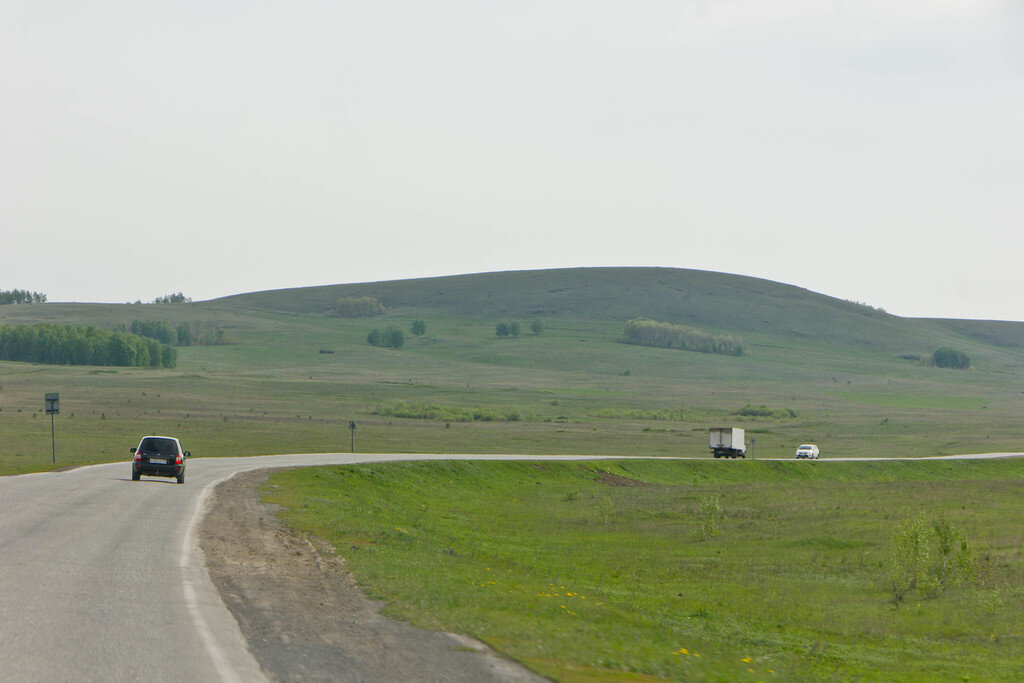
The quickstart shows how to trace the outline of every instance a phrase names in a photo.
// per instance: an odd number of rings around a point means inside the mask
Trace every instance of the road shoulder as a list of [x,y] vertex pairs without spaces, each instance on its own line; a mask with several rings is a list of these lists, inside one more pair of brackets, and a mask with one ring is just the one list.
[[309,540],[291,532],[276,518],[274,507],[260,503],[257,490],[270,473],[267,469],[241,473],[215,487],[199,530],[199,539],[210,578],[239,625],[254,656],[270,680],[407,681],[523,681],[543,680],[515,663],[500,657],[482,643],[462,636],[420,630],[381,615],[381,604],[365,597],[346,568],[344,560],[325,547],[319,550]]

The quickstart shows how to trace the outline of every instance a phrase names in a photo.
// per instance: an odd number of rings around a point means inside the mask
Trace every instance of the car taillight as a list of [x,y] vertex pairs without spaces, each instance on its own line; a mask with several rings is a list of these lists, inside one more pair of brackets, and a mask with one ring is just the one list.
[[179,465],[183,464],[183,461],[182,454],[178,453],[176,457],[175,464]]
[[138,462],[139,461],[141,461],[141,452],[137,451],[136,452],[134,456],[134,460]]

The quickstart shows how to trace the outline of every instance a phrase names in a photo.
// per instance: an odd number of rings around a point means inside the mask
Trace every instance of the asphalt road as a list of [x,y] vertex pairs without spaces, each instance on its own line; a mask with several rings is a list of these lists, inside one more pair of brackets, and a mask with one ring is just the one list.
[[[143,477],[141,481],[131,482],[129,461],[48,473],[0,477],[0,681],[258,681],[264,677],[247,647],[233,615],[227,610],[206,573],[194,530],[212,486],[236,473],[256,468],[435,458],[440,456],[318,454],[233,458],[193,458],[189,462],[183,486],[170,479]],[[463,459],[497,459],[503,456],[454,456]]]
[[[216,484],[238,472],[266,467],[422,459],[534,459],[529,457],[490,455],[440,456],[319,454],[232,458],[193,458],[189,463],[184,486],[171,479],[147,478],[132,483],[129,461],[56,472],[0,478],[0,680],[153,681],[257,681],[264,678],[235,621],[209,580],[194,533],[207,496]],[[580,460],[597,456],[543,456],[547,459]],[[989,454],[969,457],[1010,457],[1022,454]]]

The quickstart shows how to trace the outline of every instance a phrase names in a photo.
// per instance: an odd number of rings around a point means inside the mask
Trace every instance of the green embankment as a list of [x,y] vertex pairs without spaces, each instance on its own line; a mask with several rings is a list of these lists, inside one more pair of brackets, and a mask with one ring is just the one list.
[[[333,542],[369,595],[386,600],[388,613],[426,628],[468,633],[547,676],[564,681],[670,679],[695,680],[1012,680],[1024,674],[1024,650],[1018,617],[1024,605],[1021,539],[1024,521],[1018,513],[1024,488],[1024,460],[880,463],[659,461],[526,462],[512,463],[453,462],[370,465],[275,473],[264,499],[285,506],[282,516],[293,526]],[[905,519],[945,520],[964,532],[977,560],[977,578],[926,595],[917,589],[895,604],[888,574],[895,527]],[[721,511],[712,536],[703,525],[706,500],[718,500]]]

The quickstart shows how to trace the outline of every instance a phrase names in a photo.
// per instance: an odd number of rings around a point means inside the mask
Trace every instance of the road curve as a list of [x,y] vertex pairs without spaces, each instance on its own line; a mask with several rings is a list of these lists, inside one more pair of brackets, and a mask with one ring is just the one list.
[[[132,483],[128,461],[53,472],[0,478],[0,680],[170,681],[195,680],[256,681],[264,678],[235,621],[209,580],[194,531],[212,487],[237,473],[258,468],[438,459],[481,460],[595,460],[608,456],[585,456],[318,454],[228,458],[195,458],[190,461],[184,486],[171,479],[146,478]],[[1005,453],[956,458],[1024,456]]]
[[[186,482],[180,486],[172,479],[147,478],[133,483],[128,461],[47,473],[0,477],[0,680],[169,681],[256,681],[264,679],[235,622],[208,578],[194,532],[206,498],[215,484],[239,472],[258,468],[425,459],[500,459],[520,456],[467,455],[451,456],[317,454],[229,458],[193,458],[188,465]],[[594,456],[564,456],[556,459],[590,459]]]

